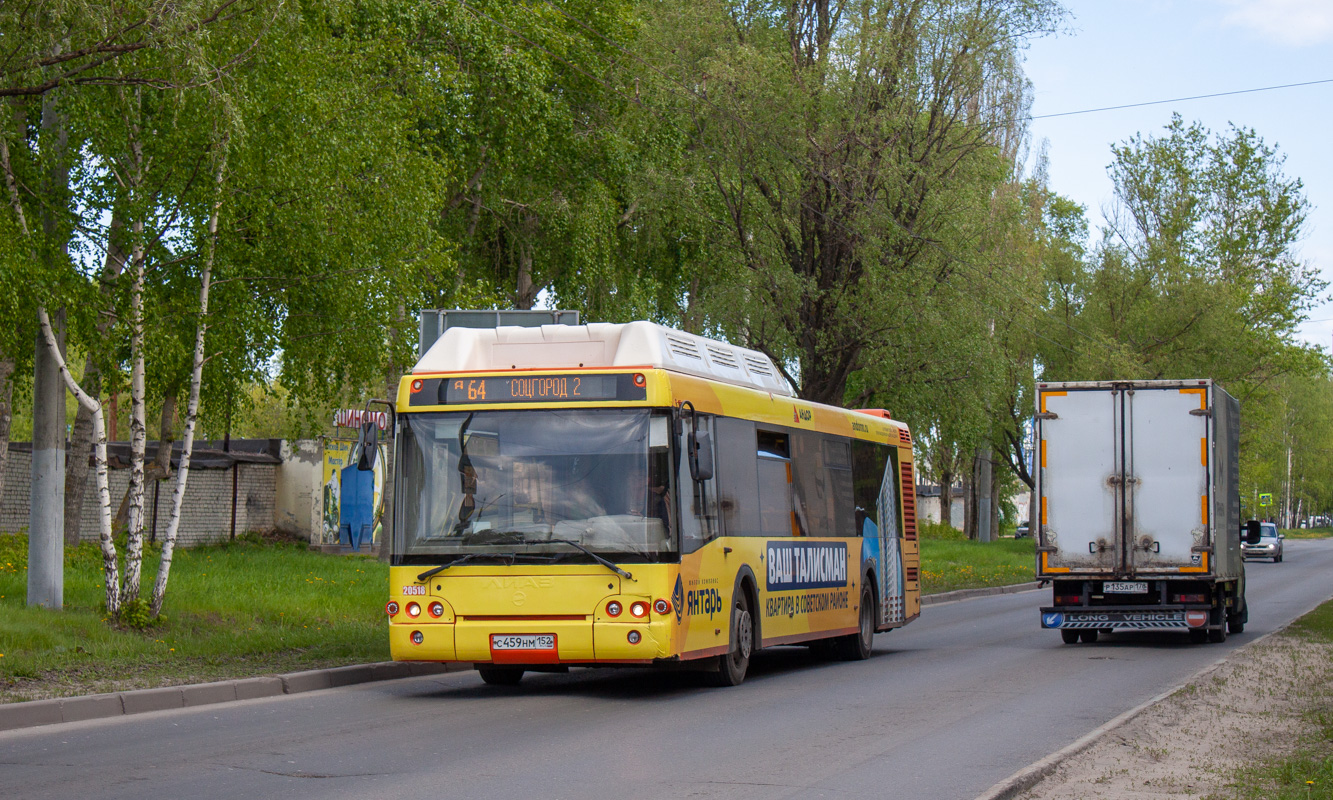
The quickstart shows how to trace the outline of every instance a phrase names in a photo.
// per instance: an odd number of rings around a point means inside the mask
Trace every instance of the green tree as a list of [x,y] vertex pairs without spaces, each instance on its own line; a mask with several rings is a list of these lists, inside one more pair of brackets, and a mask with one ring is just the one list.
[[841,403],[854,373],[875,363],[879,385],[913,380],[921,362],[935,363],[932,341],[921,333],[920,316],[934,299],[955,290],[960,269],[977,270],[990,228],[991,195],[1010,175],[1004,152],[1015,107],[1021,108],[1025,87],[1016,55],[1025,39],[1050,29],[1058,17],[1058,7],[1040,1],[868,3],[855,6],[707,3],[685,12],[662,8],[657,25],[691,33],[687,37],[657,34],[652,41],[678,41],[668,69],[677,100],[676,118],[688,120],[688,158],[676,190],[709,225],[709,253],[721,262],[703,292],[710,325],[771,354],[806,399]]

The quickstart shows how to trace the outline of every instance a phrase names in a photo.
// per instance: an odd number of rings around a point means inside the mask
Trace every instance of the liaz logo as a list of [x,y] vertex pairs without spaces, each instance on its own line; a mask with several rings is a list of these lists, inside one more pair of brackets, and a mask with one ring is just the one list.
[[713,588],[688,591],[687,597],[688,613],[692,615],[707,614],[710,619],[723,608],[722,600],[719,592]]
[[672,603],[674,607],[676,619],[678,624],[681,622],[684,609],[684,596],[682,578],[678,575],[672,594]]

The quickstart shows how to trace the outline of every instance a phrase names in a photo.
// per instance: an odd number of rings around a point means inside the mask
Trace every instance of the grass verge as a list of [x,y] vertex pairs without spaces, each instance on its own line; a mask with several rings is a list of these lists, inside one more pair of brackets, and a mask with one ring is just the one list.
[[[1226,793],[1216,794],[1212,798],[1265,798],[1269,800],[1328,800],[1333,797],[1333,661],[1324,659],[1322,676],[1310,676],[1290,698],[1305,724],[1306,731],[1292,743],[1284,743],[1282,755],[1272,756],[1273,746],[1265,742],[1250,742],[1243,745],[1257,754],[1253,764],[1236,772]],[[1312,644],[1326,647],[1333,643],[1333,601],[1329,601],[1293,623],[1290,632]]]
[[[106,623],[100,549],[88,542],[66,551],[63,611],[26,607],[27,536],[0,534],[0,702],[202,682],[389,659],[382,608],[387,582],[387,566],[367,556],[332,556],[309,551],[302,542],[266,540],[251,534],[229,544],[176,550],[161,623],[142,631]],[[150,547],[143,562],[143,596],[149,595],[157,571],[158,551]]]
[[1012,539],[1005,538],[989,543],[967,540],[961,532],[946,525],[925,523],[918,526],[921,559],[922,593],[930,594],[961,589],[1006,585],[1033,581],[1035,569],[1034,545],[1032,538]]
[[1293,529],[1280,529],[1280,533],[1284,534],[1287,538],[1296,539],[1323,539],[1333,536],[1333,528],[1327,527],[1317,527],[1315,528]]

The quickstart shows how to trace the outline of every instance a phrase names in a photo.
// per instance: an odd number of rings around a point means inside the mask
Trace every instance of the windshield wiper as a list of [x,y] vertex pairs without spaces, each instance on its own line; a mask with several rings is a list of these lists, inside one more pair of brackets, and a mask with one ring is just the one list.
[[525,542],[526,543],[535,544],[542,543],[542,541],[567,544],[583,552],[605,567],[620,575],[628,580],[633,580],[632,574],[618,566],[608,559],[594,552],[578,542],[566,539],[557,539],[553,538],[548,540]]
[[[554,562],[555,558],[536,554],[528,554],[513,552],[477,552],[467,554],[449,563],[428,570],[418,575],[417,580],[423,582],[451,567],[471,560],[475,558],[484,558],[491,557],[509,561],[509,565],[513,565],[519,559]],[[524,541],[519,543],[529,544],[534,542]]]
[[492,555],[494,554],[471,553],[463,556],[451,562],[429,570],[422,573],[417,576],[418,582],[423,582],[451,567],[465,562],[481,555]]

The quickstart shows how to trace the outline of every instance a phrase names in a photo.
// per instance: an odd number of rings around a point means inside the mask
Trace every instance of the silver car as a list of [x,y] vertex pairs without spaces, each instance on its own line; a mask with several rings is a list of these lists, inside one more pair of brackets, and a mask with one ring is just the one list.
[[1274,563],[1281,562],[1283,558],[1283,541],[1285,536],[1279,533],[1275,523],[1264,522],[1260,524],[1260,537],[1257,543],[1246,542],[1243,537],[1241,546],[1242,558],[1246,560],[1258,558],[1271,558]]

